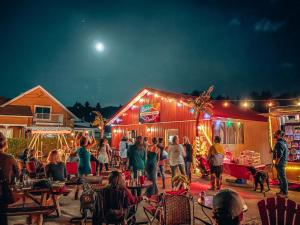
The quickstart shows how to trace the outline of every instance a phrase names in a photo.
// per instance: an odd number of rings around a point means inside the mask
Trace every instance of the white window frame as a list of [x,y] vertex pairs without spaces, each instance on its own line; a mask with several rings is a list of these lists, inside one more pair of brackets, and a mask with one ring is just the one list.
[[168,137],[169,139],[168,132],[176,131],[177,134],[175,135],[179,135],[179,129],[175,128],[171,128],[173,129],[166,129],[165,132],[165,146],[169,146],[170,143],[169,142]]
[[49,119],[40,118],[36,118],[36,119],[46,121],[51,121],[52,110],[52,106],[44,105],[34,105],[34,112],[35,116],[37,113],[36,112],[36,108],[39,108],[37,107],[42,108],[49,108],[50,109],[49,118]]

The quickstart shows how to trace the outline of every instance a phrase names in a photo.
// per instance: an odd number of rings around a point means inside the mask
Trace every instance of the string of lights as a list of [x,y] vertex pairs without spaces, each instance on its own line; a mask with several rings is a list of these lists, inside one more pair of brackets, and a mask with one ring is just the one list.
[[[258,102],[265,102],[265,106],[268,108],[271,108],[275,106],[278,106],[278,102],[287,101],[294,101],[293,105],[300,106],[300,98],[275,98],[271,99],[222,99],[214,100],[212,101],[222,102],[222,103],[225,108],[230,107],[231,103],[239,103],[240,107],[245,108],[253,108],[255,104],[253,103]],[[149,91],[150,90],[145,90],[145,92],[138,96],[129,104],[128,109],[134,110],[138,109],[139,108],[138,103],[142,104],[146,102],[147,97],[154,96],[154,98],[171,103],[176,103],[177,107],[190,106],[188,102],[186,97],[181,99],[174,97],[170,97],[166,95]],[[118,117],[114,117],[113,121],[118,123],[122,121],[122,119]],[[121,118],[123,115],[123,117],[127,115],[125,112],[127,109],[123,109],[124,113],[122,113]],[[192,108],[189,112],[194,113]]]

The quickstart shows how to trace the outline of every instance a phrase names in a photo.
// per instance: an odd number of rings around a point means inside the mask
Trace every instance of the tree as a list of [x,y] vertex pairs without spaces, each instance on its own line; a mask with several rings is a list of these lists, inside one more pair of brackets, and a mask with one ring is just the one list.
[[95,111],[99,111],[100,113],[101,107],[101,106],[99,102],[96,104]]

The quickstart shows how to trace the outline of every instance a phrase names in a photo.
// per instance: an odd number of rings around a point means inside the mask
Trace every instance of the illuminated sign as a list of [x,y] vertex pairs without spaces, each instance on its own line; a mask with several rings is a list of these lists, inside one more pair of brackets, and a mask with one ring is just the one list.
[[140,107],[139,120],[139,122],[144,123],[152,123],[159,122],[160,120],[160,103],[157,103],[153,104],[146,104]]

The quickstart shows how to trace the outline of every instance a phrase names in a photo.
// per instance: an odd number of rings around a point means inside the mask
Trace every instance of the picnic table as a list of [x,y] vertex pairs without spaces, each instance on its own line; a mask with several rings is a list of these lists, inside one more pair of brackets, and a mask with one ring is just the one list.
[[[11,187],[13,191],[21,197],[22,202],[18,205],[19,201],[14,204],[10,205],[2,205],[0,208],[1,225],[4,225],[8,224],[7,217],[14,216],[28,216],[27,221],[28,224],[31,224],[33,216],[37,216],[38,224],[43,224],[43,215],[47,215],[55,211],[56,211],[59,217],[61,213],[59,202],[57,197],[62,194],[61,189],[64,185],[64,182],[51,182],[51,188],[33,189],[33,185],[24,186],[14,185]],[[52,199],[52,204],[47,204],[47,199]],[[26,202],[27,198],[31,200],[31,202]]]

